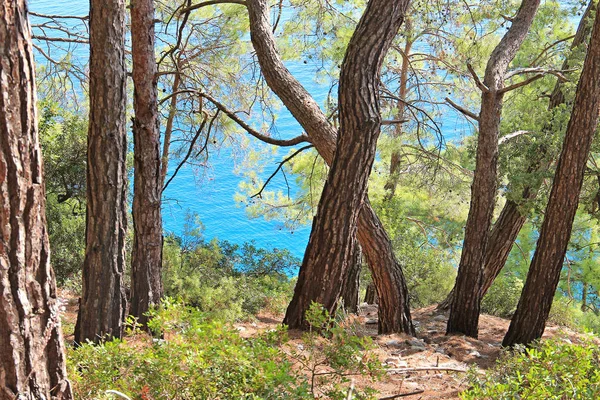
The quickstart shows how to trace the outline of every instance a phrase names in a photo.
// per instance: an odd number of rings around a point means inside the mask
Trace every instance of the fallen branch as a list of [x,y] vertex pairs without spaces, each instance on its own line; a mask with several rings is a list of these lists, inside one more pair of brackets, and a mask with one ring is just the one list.
[[420,389],[415,391],[407,393],[398,394],[390,396],[379,398],[379,400],[391,400],[396,399],[401,397],[405,397],[414,395],[424,393],[424,389]]
[[435,371],[458,372],[465,373],[468,371],[464,369],[463,369],[447,367],[415,367],[413,368],[405,368],[387,369],[386,371],[390,372],[403,373],[415,372],[424,371]]

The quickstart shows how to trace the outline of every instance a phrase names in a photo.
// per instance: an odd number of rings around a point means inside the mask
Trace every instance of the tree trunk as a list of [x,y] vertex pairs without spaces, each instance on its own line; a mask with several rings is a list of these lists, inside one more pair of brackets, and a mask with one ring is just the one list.
[[125,263],[125,245],[127,202],[126,139],[126,96],[125,41],[125,2],[121,0],[90,0],[90,109],[88,139],[86,236],[86,247],[83,271],[83,288],[75,334],[75,342],[81,343],[87,340],[94,342],[121,336],[126,303],[126,298],[122,280]]
[[0,380],[0,399],[72,399],[71,387],[66,378],[64,346],[61,332],[55,280],[50,264],[49,244],[45,212],[45,191],[37,123],[36,95],[30,25],[27,19],[27,8],[24,0],[5,0],[0,3],[0,86],[2,93],[0,97]]
[[458,333],[477,338],[481,298],[481,284],[486,248],[495,204],[497,179],[498,137],[503,97],[504,79],[509,65],[524,40],[538,8],[540,0],[523,0],[520,8],[509,29],[492,53],[487,65],[483,82],[484,85],[479,116],[479,130],[474,178],[472,186],[470,208],[465,229],[465,236],[447,328],[447,334],[454,334]]
[[[507,200],[498,218],[491,231],[488,241],[485,258],[481,290],[481,298],[483,298],[505,265],[514,244],[522,227],[527,220],[527,216],[523,214],[519,208],[519,204],[512,200]],[[595,4],[590,2],[581,20],[571,46],[572,50],[588,41],[592,30],[588,20],[595,9]],[[547,150],[544,145],[537,153],[538,157],[533,159],[527,169],[527,174],[539,173],[547,169],[555,158],[554,156],[548,157]],[[558,80],[550,97],[548,109],[551,110],[565,103],[565,98],[562,92],[563,82]],[[542,182],[538,182],[524,188],[521,197],[523,201],[532,200],[536,198]],[[455,288],[437,308],[441,310],[448,310],[452,302]],[[551,123],[542,130],[549,135],[553,135]],[[568,57],[563,64],[562,69],[568,71],[570,61]]]
[[312,302],[318,302],[333,315],[336,310],[341,287],[353,258],[356,242],[355,237],[359,213],[367,192],[368,179],[375,156],[377,140],[380,133],[379,80],[380,68],[391,44],[403,21],[409,1],[381,0],[370,0],[349,43],[341,69],[339,85],[339,108],[340,128],[335,155],[323,191],[293,297],[287,310],[284,322],[291,328],[308,328],[304,316]]
[[370,305],[379,303],[378,302],[376,291],[376,289],[373,283],[369,283],[366,289],[365,297],[364,302]]
[[355,248],[354,255],[350,264],[346,281],[342,291],[342,298],[345,311],[349,313],[358,313],[360,280],[360,276],[362,261],[362,253],[360,245],[356,245]]
[[[276,49],[275,42],[269,20],[266,0],[248,0],[247,4],[250,21],[251,39],[263,74],[267,83],[305,130],[317,150],[328,165],[332,164],[336,145],[337,131],[329,122],[315,101],[305,89],[291,74],[284,65]],[[381,298],[379,313],[379,333],[401,332],[414,333],[408,303],[408,295],[401,268],[392,251],[391,242],[381,223],[365,198],[359,217],[357,237],[364,252],[373,277],[373,281]]]
[[586,164],[600,113],[600,19],[597,13],[590,43],[577,89],[572,113],[568,125],[552,188],[535,252],[517,309],[512,319],[508,332],[503,341],[503,346],[512,346],[516,344],[527,344],[542,336],[558,283],[579,199]]
[[134,152],[134,194],[132,211],[133,217],[134,239],[132,254],[132,283],[130,315],[137,317],[139,322],[145,325],[147,321],[146,313],[150,307],[159,304],[162,293],[161,267],[162,263],[162,236],[160,154],[159,150],[160,140],[157,95],[157,69],[154,50],[154,7],[153,0],[131,0],[131,30],[134,92],[134,108],[135,116],[133,122]]

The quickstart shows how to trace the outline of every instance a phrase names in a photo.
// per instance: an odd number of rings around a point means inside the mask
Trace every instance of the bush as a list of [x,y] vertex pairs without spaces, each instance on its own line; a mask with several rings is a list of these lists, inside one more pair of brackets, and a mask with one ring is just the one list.
[[350,390],[354,399],[373,399],[375,391],[369,388],[349,388],[349,376],[360,374],[370,376],[375,379],[382,374],[383,370],[375,355],[369,351],[374,347],[369,337],[358,337],[331,318],[320,305],[313,305],[306,316],[314,328],[302,336],[302,344],[288,342],[287,333],[283,327],[249,338],[241,338],[238,331],[218,320],[209,320],[205,313],[165,298],[160,309],[150,312],[149,328],[155,333],[161,333],[166,340],[151,339],[148,335],[137,330],[134,321],[130,321],[126,338],[98,345],[85,344],[68,352],[68,370],[76,398],[87,399],[111,399],[109,391],[118,391],[133,399],[149,400],[168,399],[173,400],[214,399],[287,399],[291,400],[314,399],[316,395],[336,399],[346,399]]
[[207,242],[203,241],[201,228],[182,238],[171,236],[165,240],[163,263],[163,278],[166,295],[179,298],[184,302],[210,314],[211,317],[227,321],[244,320],[264,309],[275,314],[281,313],[291,298],[294,283],[286,274],[299,267],[300,260],[294,257],[286,250],[269,250],[257,248],[251,243],[246,243],[242,247],[227,242],[214,240]]
[[515,312],[521,293],[524,284],[521,279],[510,273],[500,275],[494,282],[482,300],[481,308],[481,312],[488,314],[506,318],[511,316]]
[[164,334],[167,340],[154,340],[151,345],[146,335],[139,334],[122,341],[117,340],[99,345],[85,344],[69,353],[69,374],[77,399],[95,399],[111,398],[106,394],[106,390],[118,390],[133,399],[156,400],[161,399],[184,400],[217,398],[232,399],[310,399],[307,383],[296,376],[285,356],[277,346],[286,336],[284,331],[275,331],[250,339],[242,339],[236,330],[216,320],[207,320],[204,314],[192,308],[172,303],[167,299],[161,309],[151,315],[151,328]]
[[483,377],[473,372],[470,377],[473,387],[461,394],[461,398],[466,400],[483,399],[505,400],[514,399],[595,399],[600,398],[600,353],[597,345],[588,340],[578,344],[572,344],[569,340],[553,339],[544,341],[526,349],[520,348],[513,351],[508,351],[499,359],[495,368],[489,371]]

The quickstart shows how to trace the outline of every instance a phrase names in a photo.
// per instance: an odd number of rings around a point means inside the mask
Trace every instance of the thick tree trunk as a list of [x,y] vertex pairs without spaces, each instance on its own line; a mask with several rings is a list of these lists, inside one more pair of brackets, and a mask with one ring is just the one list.
[[380,69],[389,48],[403,21],[409,1],[381,0],[370,0],[349,43],[341,69],[339,87],[339,101],[340,131],[337,141],[336,153],[325,184],[292,300],[287,310],[284,322],[291,328],[306,328],[305,313],[313,302],[319,302],[331,315],[335,313],[340,293],[340,285],[345,279],[354,254],[356,229],[359,215],[363,201],[366,197],[368,180],[375,156],[377,140],[380,134],[379,79]]
[[360,276],[362,261],[362,253],[360,245],[356,245],[353,257],[348,270],[348,276],[342,291],[342,298],[345,311],[349,313],[358,314],[360,281]]
[[45,189],[43,181],[42,162],[37,125],[36,94],[30,29],[25,0],[3,0],[0,4],[0,90],[0,208],[0,399],[72,399],[71,389],[66,377],[64,346],[61,331],[54,275],[50,265],[49,245],[45,211]]
[[477,337],[481,298],[481,283],[487,242],[495,203],[497,181],[498,136],[503,97],[504,79],[509,65],[524,40],[538,8],[540,0],[523,0],[520,8],[509,29],[492,53],[487,65],[483,82],[484,85],[479,116],[479,129],[475,172],[472,186],[470,208],[465,230],[465,236],[447,328],[447,334],[461,333],[473,337]]
[[126,96],[125,41],[125,2],[121,0],[90,0],[90,108],[88,140],[86,235],[86,251],[83,269],[83,288],[75,334],[75,341],[81,343],[87,340],[97,342],[114,337],[121,337],[123,320],[126,307],[126,299],[123,283],[123,274],[125,263],[125,245],[127,204],[126,137]]
[[[337,131],[328,121],[326,117],[312,97],[285,67],[277,51],[268,15],[268,8],[265,0],[249,0],[247,4],[250,20],[251,39],[263,74],[267,83],[303,127],[317,150],[328,165],[332,164],[336,146]],[[379,333],[403,332],[408,333],[414,332],[412,325],[408,303],[408,295],[401,268],[392,251],[391,243],[380,221],[366,199],[359,215],[357,236],[367,259],[378,294],[382,298],[379,310]]]
[[[522,213],[517,202],[508,199],[491,231],[488,241],[485,257],[481,290],[481,298],[483,298],[505,265],[514,244],[522,227],[527,220],[527,216]],[[595,4],[591,1],[583,15],[570,49],[574,49],[589,40],[593,24],[589,23],[588,18],[593,15]],[[554,156],[548,157],[547,148],[543,147],[537,153],[538,157],[532,159],[527,170],[528,174],[539,173],[547,169],[555,158]],[[550,97],[548,109],[551,110],[565,103],[565,98],[562,92],[563,82],[558,80]],[[524,188],[521,197],[523,201],[532,200],[536,198],[542,182],[540,181]],[[449,310],[455,292],[455,288],[437,308],[441,310]],[[562,70],[568,70],[570,61],[568,57],[563,63]],[[551,136],[551,122],[542,130]]]
[[590,43],[580,79],[577,88],[573,110],[568,125],[562,149],[536,249],[517,309],[512,319],[508,332],[503,341],[503,346],[511,346],[517,344],[527,344],[542,336],[558,283],[579,199],[586,164],[600,113],[600,19],[597,13]]
[[162,293],[161,269],[162,261],[162,233],[161,196],[162,190],[160,168],[160,136],[158,116],[157,89],[157,69],[154,50],[154,0],[131,0],[131,28],[134,94],[134,109],[135,115],[133,123],[134,151],[134,194],[132,211],[133,217],[134,239],[132,254],[132,271],[130,315],[137,317],[139,322],[145,325],[147,321],[146,313],[151,306],[159,304]]

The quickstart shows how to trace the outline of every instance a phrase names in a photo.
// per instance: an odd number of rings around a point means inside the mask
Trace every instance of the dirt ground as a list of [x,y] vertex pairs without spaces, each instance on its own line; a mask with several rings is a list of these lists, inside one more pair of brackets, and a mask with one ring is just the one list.
[[[417,333],[416,337],[398,334],[388,335],[377,335],[377,306],[363,304],[359,316],[354,318],[354,328],[358,334],[371,336],[376,346],[375,352],[379,358],[389,369],[382,380],[374,384],[367,379],[359,376],[354,378],[354,384],[358,387],[370,386],[378,390],[380,400],[388,400],[402,398],[421,400],[446,399],[459,399],[459,393],[468,388],[466,370],[473,367],[482,372],[494,365],[501,352],[501,343],[510,321],[502,318],[486,315],[480,316],[479,339],[474,339],[463,336],[444,336],[448,314],[438,312],[434,306],[413,310],[412,315]],[[281,316],[259,315],[254,322],[234,324],[242,336],[249,337],[264,331],[276,328],[281,322]],[[62,292],[59,298],[63,321],[63,329],[67,341],[73,341],[72,334],[77,313],[77,299]],[[566,328],[549,325],[546,329],[544,338],[558,336],[575,340],[581,335]],[[300,345],[301,332],[289,331],[290,346]]]

